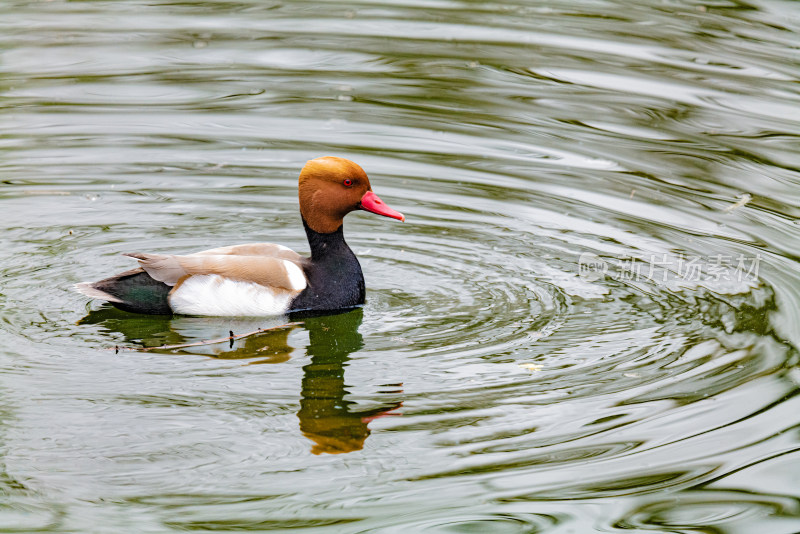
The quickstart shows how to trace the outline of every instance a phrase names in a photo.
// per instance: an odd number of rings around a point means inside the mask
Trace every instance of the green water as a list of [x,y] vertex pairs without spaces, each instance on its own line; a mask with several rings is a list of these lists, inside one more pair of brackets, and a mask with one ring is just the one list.
[[[800,531],[800,326],[800,3],[773,1],[386,2],[3,2],[0,12],[0,532],[164,532],[197,531],[667,533],[791,534]],[[69,287],[133,267],[122,251],[182,253],[231,244],[266,240],[307,252],[296,201],[296,178],[305,160],[322,155],[349,157],[365,168],[378,195],[408,217],[405,224],[361,212],[347,217],[345,235],[362,262],[369,295],[364,309],[320,317],[227,344],[145,352],[136,347],[193,342],[280,325],[293,318],[248,319],[136,316],[90,301]]]

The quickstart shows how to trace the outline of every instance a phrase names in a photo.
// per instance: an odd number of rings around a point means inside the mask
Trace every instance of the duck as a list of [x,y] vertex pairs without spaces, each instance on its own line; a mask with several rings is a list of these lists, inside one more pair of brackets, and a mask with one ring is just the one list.
[[343,218],[352,211],[361,210],[403,221],[404,215],[388,206],[373,192],[368,176],[360,166],[345,158],[327,156],[308,160],[300,172],[298,187],[300,214],[310,248],[310,256],[304,256],[282,245],[269,243],[250,243],[210,249],[183,255],[133,252],[122,255],[138,260],[138,267],[99,281],[75,284],[75,289],[87,297],[105,301],[124,311],[147,314],[168,314],[210,316],[272,316],[295,312],[323,312],[357,307],[365,304],[365,282],[359,261],[344,239]]

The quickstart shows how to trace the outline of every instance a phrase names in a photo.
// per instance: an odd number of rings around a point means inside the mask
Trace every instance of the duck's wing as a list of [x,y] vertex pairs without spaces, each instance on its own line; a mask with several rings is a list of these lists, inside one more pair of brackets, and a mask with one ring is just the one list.
[[257,256],[265,256],[285,259],[300,264],[306,259],[296,252],[284,246],[270,243],[249,243],[238,245],[228,246],[211,249],[191,254],[188,256],[209,255]]
[[[216,275],[224,279],[240,282],[254,283],[265,287],[300,292],[308,285],[301,262],[278,257],[259,255],[213,254],[209,251],[186,256],[137,253],[129,253],[124,255],[138,259],[141,267],[155,280],[174,286],[188,277],[207,275]],[[295,254],[301,260],[303,258]]]

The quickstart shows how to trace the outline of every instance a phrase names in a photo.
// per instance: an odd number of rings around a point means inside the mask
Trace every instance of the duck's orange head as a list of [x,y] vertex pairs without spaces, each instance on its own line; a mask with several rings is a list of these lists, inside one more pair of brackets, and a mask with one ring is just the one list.
[[307,162],[300,173],[299,182],[299,198],[301,215],[312,230],[321,233],[330,233],[336,231],[343,223],[343,219],[349,212],[359,209],[404,221],[404,215],[390,208],[372,191],[368,177],[360,166],[347,159],[335,157],[320,157]]

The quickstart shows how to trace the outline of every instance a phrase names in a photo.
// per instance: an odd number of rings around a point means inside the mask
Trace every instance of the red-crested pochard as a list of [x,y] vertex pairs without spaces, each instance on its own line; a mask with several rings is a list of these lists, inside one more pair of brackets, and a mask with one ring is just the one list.
[[311,251],[310,259],[280,245],[263,243],[244,244],[212,249],[187,255],[168,255],[145,253],[124,254],[139,260],[140,267],[97,282],[76,284],[76,289],[89,297],[105,300],[124,310],[141,313],[219,316],[266,316],[306,310],[333,310],[361,305],[365,299],[365,285],[360,263],[343,238],[343,219],[349,212],[359,209],[404,221],[404,216],[386,205],[372,190],[368,177],[361,167],[349,160],[335,157],[321,157],[307,162],[299,177],[299,197],[300,211]]

